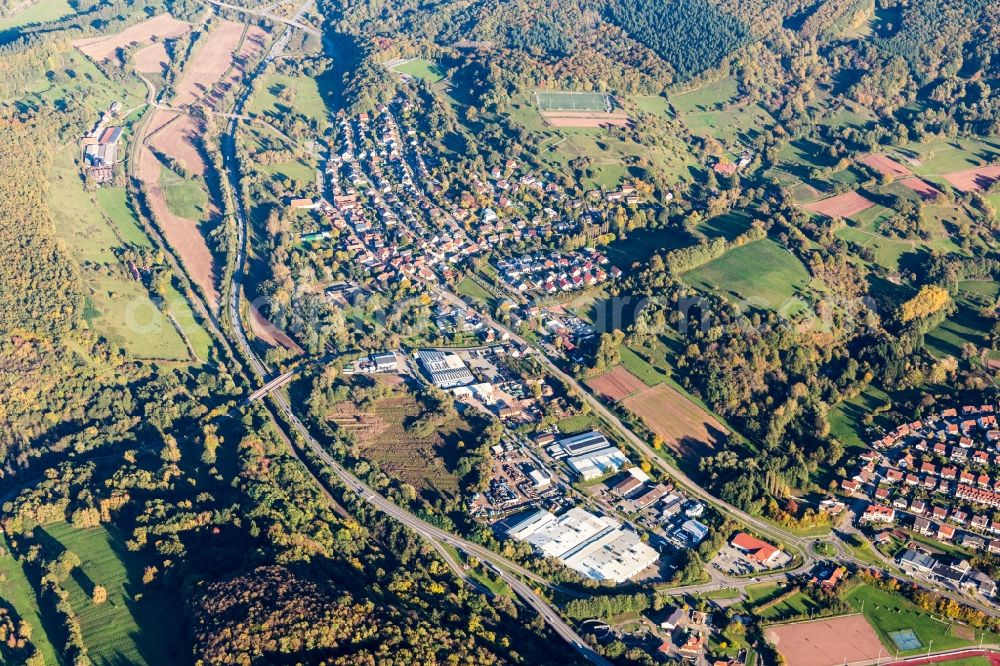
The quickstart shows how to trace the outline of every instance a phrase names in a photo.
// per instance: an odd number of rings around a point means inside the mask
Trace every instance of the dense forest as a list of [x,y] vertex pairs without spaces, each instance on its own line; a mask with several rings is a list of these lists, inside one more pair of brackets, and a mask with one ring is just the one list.
[[655,0],[616,0],[610,3],[608,10],[611,19],[640,41],[650,47],[676,70],[680,77],[686,79],[718,65],[728,54],[747,43],[750,30],[743,22],[722,12],[707,0],[675,0],[671,2],[659,2]]

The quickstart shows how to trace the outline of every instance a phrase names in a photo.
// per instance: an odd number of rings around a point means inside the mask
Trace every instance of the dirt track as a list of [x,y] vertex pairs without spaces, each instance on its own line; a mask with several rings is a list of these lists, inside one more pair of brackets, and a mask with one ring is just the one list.
[[827,619],[773,626],[766,630],[766,636],[776,647],[788,664],[796,666],[835,666],[840,664],[876,660],[879,655],[889,656],[874,630],[862,615],[858,614]]
[[613,113],[582,111],[543,111],[540,115],[551,125],[557,127],[600,127],[609,125],[626,126],[631,122],[626,114],[618,112]]

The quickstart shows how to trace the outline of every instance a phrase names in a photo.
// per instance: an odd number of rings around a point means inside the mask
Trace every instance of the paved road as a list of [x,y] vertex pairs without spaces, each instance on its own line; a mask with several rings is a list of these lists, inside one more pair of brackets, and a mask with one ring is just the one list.
[[222,8],[238,12],[262,17],[274,22],[280,22],[290,27],[298,29],[318,37],[322,37],[322,32],[311,25],[299,22],[301,18],[309,9],[303,9],[312,4],[311,0],[303,5],[296,13],[294,17],[290,19],[274,14],[270,11],[251,9],[234,5],[216,0],[205,0],[210,4]]

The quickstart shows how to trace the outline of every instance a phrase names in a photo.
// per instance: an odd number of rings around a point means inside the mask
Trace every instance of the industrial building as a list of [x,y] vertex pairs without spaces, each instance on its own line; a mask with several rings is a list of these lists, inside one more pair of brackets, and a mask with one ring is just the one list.
[[610,441],[601,433],[596,431],[590,431],[559,440],[556,444],[569,456],[578,456],[612,446]]
[[594,580],[611,580],[619,583],[631,578],[652,565],[660,558],[658,552],[643,542],[636,532],[622,528],[619,522],[609,517],[594,515],[576,506],[558,518],[547,510],[535,511],[517,521],[507,529],[507,534],[512,538],[530,543],[543,555],[556,558],[571,568]]
[[631,463],[621,450],[616,447],[610,447],[602,448],[587,453],[569,458],[566,462],[572,470],[584,480],[590,480],[619,469]]
[[449,389],[474,383],[474,377],[462,359],[456,354],[443,352],[435,350],[424,350],[417,353],[422,366],[434,385],[443,389]]

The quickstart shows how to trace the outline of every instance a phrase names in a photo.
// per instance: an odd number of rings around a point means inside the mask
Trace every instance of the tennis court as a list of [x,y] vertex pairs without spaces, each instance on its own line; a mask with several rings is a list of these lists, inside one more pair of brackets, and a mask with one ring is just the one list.
[[889,636],[898,649],[902,652],[919,649],[923,646],[913,630],[909,629],[888,632]]

